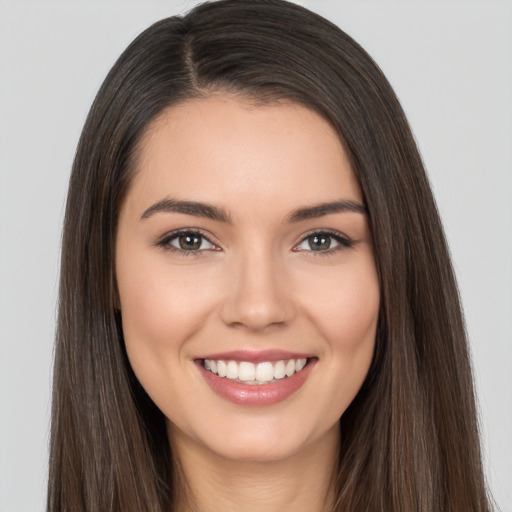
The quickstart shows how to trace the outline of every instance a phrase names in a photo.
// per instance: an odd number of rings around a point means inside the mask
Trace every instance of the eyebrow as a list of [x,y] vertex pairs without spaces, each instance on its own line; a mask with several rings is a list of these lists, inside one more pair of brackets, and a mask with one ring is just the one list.
[[[170,198],[166,198],[154,204],[145,210],[141,217],[141,221],[157,213],[179,213],[206,218],[225,223],[232,223],[231,216],[225,211],[215,206],[205,203],[193,201],[183,201]],[[340,200],[297,209],[292,212],[285,218],[285,222],[295,223],[332,214],[350,212],[359,213],[365,215],[369,213],[367,207],[357,202],[349,200]]]
[[308,207],[300,208],[291,213],[286,219],[288,222],[293,223],[337,213],[353,212],[365,215],[369,214],[366,206],[357,202],[349,200],[341,200],[339,201],[330,202]]
[[228,213],[217,207],[205,203],[192,201],[182,201],[169,198],[166,198],[154,204],[144,211],[141,217],[142,220],[147,218],[158,212],[171,213],[180,213],[200,217],[208,218],[220,222],[231,223],[232,221]]

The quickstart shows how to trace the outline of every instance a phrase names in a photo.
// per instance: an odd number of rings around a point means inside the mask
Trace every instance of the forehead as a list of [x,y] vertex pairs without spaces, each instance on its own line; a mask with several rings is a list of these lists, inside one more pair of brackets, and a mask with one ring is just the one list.
[[214,96],[205,98],[189,100],[167,109],[150,124],[139,144],[134,176],[126,201],[141,208],[168,195],[174,198],[210,202],[226,208],[259,205],[262,209],[271,208],[273,212],[294,208],[298,205],[347,199],[361,201],[361,192],[347,155],[336,132],[324,118],[306,107],[290,102],[273,103],[261,106],[229,96]]

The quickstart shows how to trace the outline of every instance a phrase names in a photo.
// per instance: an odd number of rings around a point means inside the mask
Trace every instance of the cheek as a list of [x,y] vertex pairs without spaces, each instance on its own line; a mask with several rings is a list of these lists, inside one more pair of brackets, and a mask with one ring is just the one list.
[[201,314],[201,310],[205,308],[209,300],[209,288],[203,284],[211,280],[211,276],[205,275],[208,265],[197,265],[192,272],[186,269],[191,265],[177,263],[162,250],[147,246],[143,243],[132,243],[128,237],[120,237],[118,241],[118,257],[116,263],[116,272],[124,324],[128,330],[137,332],[141,337],[158,338],[160,333],[164,333],[170,329],[176,330],[177,326],[194,324],[198,321],[193,319]]
[[348,264],[329,268],[316,275],[316,279],[309,279],[300,294],[312,320],[329,344],[331,350],[357,350],[359,346],[374,342],[375,335],[380,305],[380,289],[377,274],[372,254],[369,252],[356,257]]
[[330,323],[331,327],[327,335],[331,343],[331,348],[334,355],[340,357],[341,365],[341,378],[346,381],[348,379],[359,383],[358,388],[365,379],[373,357],[380,300],[378,286],[363,281],[355,293],[347,293],[340,302],[341,307],[337,312],[329,311],[330,316],[334,320]]
[[133,370],[147,391],[160,378],[163,382],[176,373],[176,368],[183,367],[193,347],[194,334],[199,330],[215,305],[214,286],[205,286],[205,282],[210,284],[213,278],[211,269],[208,276],[208,266],[199,267],[193,272],[188,272],[178,265],[169,265],[164,254],[156,253],[147,254],[134,248],[130,251],[124,250],[124,257],[117,262],[117,277],[121,307],[123,331],[127,353]]
[[380,294],[378,285],[376,280],[368,279],[367,275],[362,278],[354,276],[348,282],[344,282],[344,288],[337,292],[333,291],[329,300],[325,301],[325,307],[322,312],[325,316],[326,335],[332,342],[333,348],[341,350],[356,350],[360,345],[364,345],[369,340],[374,341],[380,302]]
[[132,368],[141,384],[152,397],[159,394],[155,387],[159,379],[152,378],[166,373],[167,359],[166,354],[175,348],[173,338],[169,336],[168,319],[172,313],[169,307],[168,294],[148,269],[138,267],[134,272],[130,261],[125,260],[118,268],[117,276],[121,307],[123,333],[127,354]]
[[[125,279],[121,279],[119,284],[123,324],[130,332],[136,333],[138,339],[156,340],[172,329],[176,336],[176,330],[180,330],[183,325],[194,325],[194,316],[200,314],[201,306],[207,299],[201,292],[200,287],[193,282],[187,282],[177,276],[173,276],[168,273],[159,271],[155,265],[148,268],[139,268],[137,273]],[[176,337],[172,336],[168,341]]]
[[[328,340],[328,356],[325,363],[329,368],[329,388],[332,392],[325,415],[332,415],[333,420],[337,421],[343,414],[358,393],[368,373],[374,355],[375,341],[380,304],[380,292],[376,275],[371,272],[365,275],[355,276],[343,280],[344,287],[332,292],[321,311],[323,331],[323,337]],[[336,404],[331,410],[331,404]]]
[[337,403],[335,416],[339,417],[354,398],[367,375],[373,357],[380,304],[380,290],[373,258],[368,254],[368,258],[358,258],[357,263],[345,266],[341,265],[335,270],[329,268],[329,279],[318,279],[309,283],[308,294],[310,318],[325,341],[323,359],[326,377],[329,381],[328,385],[332,392],[332,403]]
[[191,370],[188,358],[191,348],[190,342],[209,309],[211,301],[207,290],[184,272],[173,272],[164,264],[160,263],[153,258],[127,258],[118,264],[117,275],[121,306],[122,322],[126,351],[132,368],[142,386],[158,407],[168,415],[174,416],[182,414],[179,397]]

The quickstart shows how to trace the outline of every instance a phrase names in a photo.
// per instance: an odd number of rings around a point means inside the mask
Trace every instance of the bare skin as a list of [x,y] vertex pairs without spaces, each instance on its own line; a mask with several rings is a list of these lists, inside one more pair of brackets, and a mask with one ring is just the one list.
[[[340,446],[338,422],[365,380],[373,355],[380,297],[369,226],[360,187],[336,133],[322,117],[301,106],[287,102],[257,107],[249,101],[222,95],[186,101],[165,111],[152,123],[141,143],[133,180],[121,209],[116,244],[116,269],[127,354],[137,378],[167,419],[169,437],[175,459],[181,467],[183,488],[176,511],[317,512],[333,509],[331,480]],[[230,359],[237,364],[270,365],[273,381],[234,379],[210,369],[210,360],[220,367]],[[278,375],[277,366],[294,360],[291,375]],[[268,400],[267,390],[284,390]]]
[[174,441],[174,451],[182,462],[181,469],[186,486],[175,510],[182,512],[211,512],[222,511],[267,512],[294,511],[301,512],[320,511],[327,512],[332,510],[333,494],[331,479],[337,460],[338,451],[332,449],[333,444],[338,442],[339,429],[333,429],[331,433],[332,439],[326,436],[320,443],[310,445],[306,451],[283,461],[262,462],[238,461],[212,456],[210,452],[180,436],[179,432],[171,434]]

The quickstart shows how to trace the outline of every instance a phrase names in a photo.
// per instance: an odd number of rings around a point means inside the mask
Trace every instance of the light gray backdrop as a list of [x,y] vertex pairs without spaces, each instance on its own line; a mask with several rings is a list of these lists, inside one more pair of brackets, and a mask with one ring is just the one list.
[[[470,334],[481,412],[486,466],[490,485],[503,512],[512,512],[512,170],[512,3],[506,0],[384,1],[310,0],[302,3],[331,19],[359,41],[374,56],[394,86],[409,117],[430,174],[454,258]],[[103,78],[121,51],[141,30],[158,19],[188,10],[196,1],[131,0],[115,1],[0,0],[0,512],[44,511],[51,369],[61,223],[68,175],[80,130],[91,102]]]

